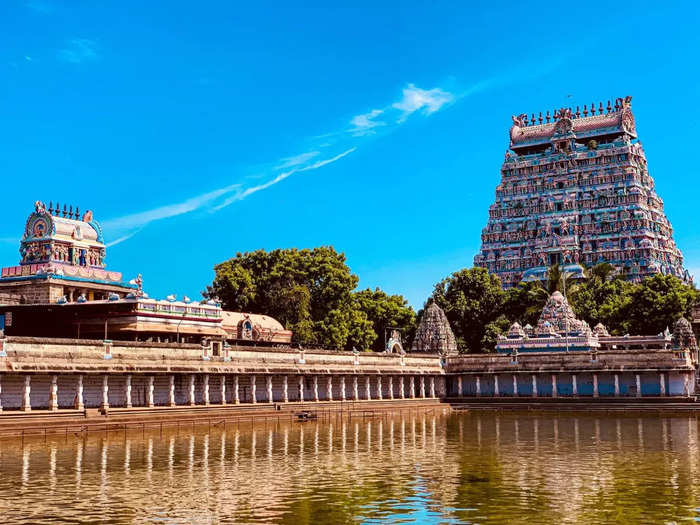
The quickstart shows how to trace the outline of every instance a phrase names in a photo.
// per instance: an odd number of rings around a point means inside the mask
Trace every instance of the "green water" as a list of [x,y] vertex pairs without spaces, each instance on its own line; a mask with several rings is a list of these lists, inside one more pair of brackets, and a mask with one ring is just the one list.
[[325,422],[244,425],[182,430],[58,436],[38,439],[0,440],[0,515],[4,523],[307,523],[664,523],[700,521],[700,455],[697,420],[693,417],[663,417],[633,413],[618,415],[484,411],[470,414],[416,413],[379,419],[335,419]]

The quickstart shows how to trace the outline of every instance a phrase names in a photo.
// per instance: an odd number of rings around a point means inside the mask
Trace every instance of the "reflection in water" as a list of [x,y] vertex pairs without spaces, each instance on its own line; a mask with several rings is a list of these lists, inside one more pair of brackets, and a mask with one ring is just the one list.
[[7,524],[53,521],[128,523],[186,523],[241,522],[302,523],[332,522],[509,523],[610,523],[667,522],[700,519],[700,484],[698,424],[694,417],[660,417],[649,415],[552,414],[519,412],[505,413],[484,411],[471,414],[416,413],[367,420],[336,418],[328,422],[228,425],[178,432],[75,435],[45,440],[5,440],[0,443],[0,513]]

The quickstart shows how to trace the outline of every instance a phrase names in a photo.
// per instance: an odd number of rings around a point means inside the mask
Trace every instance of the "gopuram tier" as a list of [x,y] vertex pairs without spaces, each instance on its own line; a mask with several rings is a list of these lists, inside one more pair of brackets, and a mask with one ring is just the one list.
[[514,116],[510,134],[510,142],[501,171],[501,181],[496,190],[496,199],[489,209],[489,220],[482,232],[482,250],[474,257],[474,264],[499,276],[505,288],[516,286],[520,281],[546,280],[548,268],[556,264],[572,277],[582,277],[584,268],[605,262],[614,266],[618,274],[634,282],[658,273],[674,275],[689,283],[693,279],[683,267],[683,257],[673,240],[671,225],[664,213],[663,202],[656,193],[642,146],[638,139],[629,96],[611,103],[571,108],[562,108],[551,113]]

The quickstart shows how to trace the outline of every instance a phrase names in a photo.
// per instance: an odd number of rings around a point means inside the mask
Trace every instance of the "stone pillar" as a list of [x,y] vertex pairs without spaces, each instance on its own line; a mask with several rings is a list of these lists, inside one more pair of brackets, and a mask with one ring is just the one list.
[[389,376],[388,381],[389,381],[388,386],[389,394],[389,398],[393,400],[394,398],[393,380],[393,376]]
[[619,378],[619,374],[615,373],[617,374],[614,374],[614,393],[615,397],[619,397],[620,395]]
[[599,396],[598,387],[598,376],[597,374],[593,374],[593,397],[597,398]]
[[251,401],[253,404],[257,403],[257,399],[256,398],[257,394],[256,381],[256,376],[251,374],[250,379],[251,397]]
[[552,374],[551,376],[552,384],[552,397],[556,398],[558,396],[557,379],[556,374]]
[[203,379],[203,401],[205,406],[208,406],[210,404],[209,385],[209,374],[204,374]]
[[102,399],[101,408],[105,410],[109,408],[109,404],[108,391],[109,393],[108,378],[109,377],[106,373],[104,376],[103,374],[102,389]]
[[318,380],[318,376],[314,376],[313,379],[313,387],[314,397],[314,401],[318,402],[319,400]]
[[147,405],[150,409],[154,407],[154,376],[148,376],[147,391]]
[[189,405],[194,407],[195,403],[195,375],[190,373],[189,378]]
[[538,396],[537,387],[537,376],[534,374],[532,374],[532,397],[536,397]]
[[460,397],[463,395],[463,380],[461,375],[457,377],[457,396]]
[[54,411],[58,411],[58,386],[57,381],[58,375],[52,375],[51,382],[50,392],[49,405],[50,410]]
[[666,394],[666,387],[664,379],[664,374],[660,372],[659,376],[660,392],[660,396],[665,396]]
[[[235,374],[234,379],[234,384],[233,388],[234,392],[234,404],[239,404],[240,402],[239,381],[239,376]],[[286,376],[285,379],[286,381]]]
[[420,376],[420,394],[421,398],[425,399],[426,397],[425,378],[424,376]]
[[169,377],[169,389],[168,404],[171,408],[172,407],[176,406],[175,395],[175,377],[172,373]]
[[371,400],[371,391],[370,376],[366,376],[366,394],[367,400]]
[[126,408],[132,408],[132,375],[127,373],[124,390],[125,398],[125,404]]
[[514,397],[517,397],[518,395],[517,379],[517,375],[514,374],[513,377],[513,392]]
[[498,375],[494,375],[494,397],[500,397]]
[[267,391],[268,403],[274,403],[273,390],[272,377],[273,376],[270,375],[266,376],[266,385]]
[[399,395],[400,399],[405,399],[404,379],[404,377],[400,375],[399,380]]
[[572,395],[574,396],[578,396],[577,383],[577,378],[576,374],[572,374]]
[[641,385],[640,374],[636,374],[636,397],[642,397]]
[[27,412],[31,411],[31,376],[27,374],[24,378],[24,383],[23,394],[22,399],[21,410]]
[[435,378],[434,376],[430,376],[430,397],[432,398],[436,398]]
[[284,374],[283,379],[283,399],[284,403],[289,401],[288,390],[288,376]]
[[475,376],[476,380],[476,396],[479,397],[481,396],[481,391],[480,376],[476,375],[478,376]]
[[413,399],[415,398],[415,378],[414,376],[410,376],[409,383],[409,396],[412,400]]
[[327,379],[327,400],[329,401],[333,401],[332,388],[332,377],[330,374]]
[[377,376],[377,399],[381,400],[383,399],[382,388],[382,380],[381,376]]
[[341,400],[344,401],[346,400],[346,393],[345,376],[341,376],[340,379]]
[[299,398],[300,402],[304,403],[304,378],[303,376],[299,376],[298,380],[299,394]]
[[220,379],[220,390],[221,404],[223,405],[227,404],[226,401],[226,375],[221,374]]
[[84,397],[83,376],[78,374],[77,378],[76,393],[74,403],[74,408],[78,410],[84,410]]
[[359,401],[359,395],[358,380],[357,376],[353,376],[353,397],[355,401]]

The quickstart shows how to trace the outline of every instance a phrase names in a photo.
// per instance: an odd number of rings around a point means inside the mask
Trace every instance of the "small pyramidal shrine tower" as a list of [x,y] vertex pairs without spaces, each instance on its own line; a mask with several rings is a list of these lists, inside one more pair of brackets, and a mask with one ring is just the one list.
[[658,273],[674,275],[689,283],[693,279],[683,267],[683,258],[673,239],[671,226],[664,213],[663,202],[656,193],[642,146],[638,139],[629,96],[611,103],[556,110],[552,113],[513,116],[509,145],[501,171],[501,180],[496,189],[496,199],[489,209],[489,220],[482,232],[482,246],[474,261],[475,266],[486,268],[500,277],[504,287],[511,287],[522,281],[545,279],[549,267],[558,264],[574,277],[582,275],[583,267],[605,262],[612,264],[618,273],[635,282]]
[[455,337],[444,312],[432,299],[425,309],[415,335],[411,348],[411,352],[424,352],[445,355],[449,355],[456,354],[458,351]]

